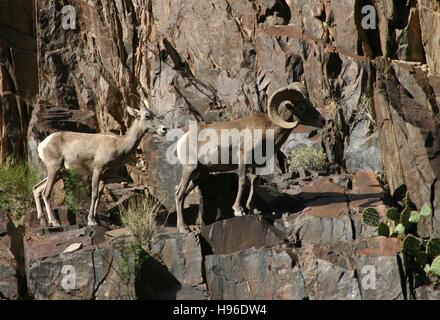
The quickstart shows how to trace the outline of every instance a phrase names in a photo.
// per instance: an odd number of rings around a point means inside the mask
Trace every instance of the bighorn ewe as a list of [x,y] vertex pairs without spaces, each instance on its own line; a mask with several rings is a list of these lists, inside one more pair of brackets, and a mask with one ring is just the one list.
[[[268,101],[267,114],[259,113],[241,119],[225,122],[217,122],[209,124],[198,123],[196,129],[191,129],[180,138],[177,143],[177,155],[183,167],[182,177],[176,192],[177,225],[180,232],[187,232],[188,228],[183,219],[183,213],[185,197],[211,172],[224,172],[238,169],[238,190],[233,209],[236,216],[244,214],[244,209],[240,202],[245,183],[246,174],[249,170],[253,171],[250,177],[251,188],[246,206],[249,210],[254,190],[255,170],[258,166],[255,160],[256,146],[262,146],[273,143],[274,156],[288,137],[292,129],[301,124],[319,127],[323,127],[325,123],[324,119],[305,97],[305,88],[301,83],[297,82],[274,92]],[[242,143],[243,139],[229,140],[216,144],[205,153],[201,152],[202,144],[199,139],[191,141],[191,137],[205,129],[210,129],[215,132],[217,137],[221,137],[225,129],[241,131],[248,128],[253,132],[258,131],[262,132],[257,141],[252,141],[253,145],[249,147]],[[233,150],[240,153],[239,161],[225,163],[222,159],[222,154],[229,158]],[[285,109],[282,117],[277,109],[284,103]],[[194,150],[196,150],[195,161],[188,161],[188,157],[194,156]],[[244,161],[244,159],[251,159],[251,161]],[[268,132],[272,133],[269,137]]]
[[138,110],[128,107],[128,113],[135,119],[125,136],[119,136],[109,133],[100,133],[92,134],[73,132],[57,132],[50,135],[38,145],[38,155],[46,166],[48,176],[33,188],[39,220],[43,217],[43,211],[41,201],[42,196],[48,216],[48,223],[55,227],[61,225],[54,215],[50,202],[53,187],[59,177],[59,173],[63,166],[67,169],[76,169],[81,175],[88,176],[92,175],[91,196],[91,204],[88,216],[88,225],[96,225],[95,219],[100,195],[104,182],[105,176],[110,175],[120,168],[129,155],[136,149],[145,133],[156,133],[162,135],[166,134],[166,128],[158,117],[149,110],[148,101],[145,100]]

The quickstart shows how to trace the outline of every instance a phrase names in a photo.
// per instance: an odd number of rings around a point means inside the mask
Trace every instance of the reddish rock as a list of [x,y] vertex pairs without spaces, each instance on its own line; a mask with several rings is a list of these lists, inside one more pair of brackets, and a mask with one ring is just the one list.
[[372,238],[367,238],[357,246],[356,254],[359,256],[395,256],[402,251],[402,242],[396,238],[380,237],[376,237]]
[[384,191],[379,182],[377,176],[374,171],[370,170],[359,170],[353,175],[352,182],[352,189],[346,192],[350,201],[350,208],[355,210],[359,210],[366,207],[376,207],[384,204],[383,203],[382,200],[384,196]]

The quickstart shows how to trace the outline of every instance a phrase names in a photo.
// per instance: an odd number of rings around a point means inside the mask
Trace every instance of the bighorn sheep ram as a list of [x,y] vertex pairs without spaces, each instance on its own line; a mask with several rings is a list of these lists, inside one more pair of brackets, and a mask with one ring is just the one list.
[[[274,156],[286,140],[293,128],[300,124],[323,128],[325,120],[321,115],[311,104],[305,96],[305,89],[302,83],[297,82],[274,92],[268,101],[267,114],[259,113],[241,119],[225,122],[217,122],[208,124],[198,123],[196,129],[191,129],[180,138],[177,143],[177,155],[183,167],[182,177],[175,196],[177,215],[177,226],[180,232],[187,232],[188,228],[183,219],[183,213],[185,197],[211,172],[222,172],[238,170],[238,190],[233,209],[236,216],[244,214],[244,209],[240,203],[245,183],[246,173],[252,171],[250,175],[251,190],[245,207],[250,208],[254,190],[255,170],[258,167],[254,160],[255,146],[270,143],[269,138],[271,139],[274,147]],[[216,151],[213,161],[208,160],[205,154],[199,152],[196,156],[196,161],[188,162],[186,156],[191,153],[191,135],[198,135],[193,130],[199,132],[204,129],[213,129],[219,138],[223,129],[236,130],[250,129],[252,131],[259,130],[263,132],[259,141],[253,141],[253,146],[247,148],[241,143],[242,139],[224,142],[215,146]],[[217,160],[222,158],[222,152],[231,156],[231,150],[235,150],[240,153],[239,161],[226,163]],[[277,109],[284,103],[285,107],[281,115]],[[273,137],[267,137],[268,129],[272,129]],[[201,150],[200,142],[196,140],[197,150]],[[250,156],[251,161],[245,163],[244,159]],[[200,157],[204,157],[203,163]]]
[[135,119],[125,136],[119,136],[109,133],[100,133],[92,134],[73,132],[56,132],[50,135],[38,145],[38,155],[47,168],[47,177],[35,186],[33,190],[39,220],[43,218],[43,212],[41,198],[44,202],[48,217],[48,223],[55,227],[61,224],[54,215],[51,205],[50,200],[54,184],[58,181],[60,171],[63,166],[67,169],[74,169],[84,176],[92,176],[91,191],[91,203],[88,218],[88,225],[96,225],[96,213],[102,188],[104,184],[105,176],[113,174],[119,169],[130,154],[136,149],[145,133],[165,134],[167,130],[159,118],[149,110],[148,100],[145,100],[139,110],[128,107],[128,113]]

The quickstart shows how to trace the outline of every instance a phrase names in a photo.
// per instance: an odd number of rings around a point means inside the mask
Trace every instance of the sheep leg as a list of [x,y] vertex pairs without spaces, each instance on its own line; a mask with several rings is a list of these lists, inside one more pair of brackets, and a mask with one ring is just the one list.
[[91,186],[92,191],[91,198],[91,204],[89,213],[88,218],[88,224],[89,226],[93,226],[97,225],[95,218],[95,209],[96,203],[98,198],[100,181],[100,177],[102,170],[100,169],[96,169],[93,171],[92,182],[92,188]]
[[244,209],[241,204],[241,200],[243,191],[244,190],[246,174],[246,168],[244,164],[239,164],[238,171],[238,190],[235,202],[232,208],[234,211],[234,215],[237,216],[243,216],[245,213]]
[[183,169],[181,181],[177,190],[175,199],[176,203],[177,219],[177,227],[180,233],[184,233],[189,232],[188,226],[185,223],[183,217],[184,203],[186,196],[188,193],[188,187],[193,178],[196,173],[196,166],[184,166]]
[[250,190],[246,205],[246,208],[250,211],[248,212],[252,213],[252,203],[254,192],[255,185],[256,179],[256,174],[252,173],[250,175],[249,173],[250,186]]
[[59,171],[59,169],[49,169],[48,167],[48,175],[47,180],[44,191],[42,196],[43,198],[48,216],[48,223],[53,225],[51,226],[55,227],[59,227],[61,225],[57,218],[55,216],[52,209],[50,201],[54,185],[55,185]]
[[96,217],[98,209],[99,204],[103,190],[105,185],[103,180],[100,180],[98,190],[97,200],[95,204],[94,211],[94,217],[96,220]]
[[36,205],[37,213],[37,218],[41,220],[43,217],[43,212],[41,195],[45,188],[47,180],[47,177],[34,186],[33,187],[33,193]]

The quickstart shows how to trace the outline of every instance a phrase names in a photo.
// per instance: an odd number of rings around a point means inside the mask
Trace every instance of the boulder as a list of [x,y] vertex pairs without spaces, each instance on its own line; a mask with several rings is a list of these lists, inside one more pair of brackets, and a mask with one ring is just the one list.
[[396,32],[397,40],[397,57],[401,60],[420,62],[425,62],[425,54],[422,42],[422,34],[421,29],[420,16],[418,8],[411,8],[408,15],[408,22],[406,26],[401,30]]
[[107,234],[99,227],[90,233],[90,229],[86,228],[50,234],[45,236],[37,235],[27,235],[24,240],[24,247],[26,259],[27,285],[30,295],[36,299],[133,299],[140,294],[135,286],[136,264],[136,258],[131,251],[133,240],[126,232],[114,237],[111,233]]
[[270,299],[295,300],[307,298],[304,286],[304,281],[301,272],[299,268],[295,251],[291,248],[285,245],[280,245],[269,248],[253,248],[227,255],[210,255],[206,256],[205,267],[208,288],[214,300],[221,300]]
[[379,178],[375,172],[369,168],[365,170],[359,170],[354,173],[352,177],[352,184],[351,189],[347,191],[347,195],[349,200],[349,205],[352,210],[359,210],[368,207],[376,207],[384,204],[382,201],[385,197],[385,193],[380,183]]
[[304,212],[299,214],[284,216],[283,218],[276,220],[274,226],[284,233],[288,239],[302,245],[306,245],[316,243],[324,243],[337,241],[352,240],[354,237],[354,231],[352,226],[350,217],[347,213],[336,217],[311,215]]
[[7,234],[8,230],[8,226],[10,219],[9,221],[8,215],[8,211],[4,210],[0,210],[0,237],[1,237]]
[[151,249],[151,253],[159,258],[161,262],[182,286],[189,285],[194,287],[200,285],[204,282],[203,279],[202,267],[203,261],[200,243],[193,233],[184,234],[178,233],[162,232],[154,236],[150,241]]
[[303,186],[296,199],[303,204],[305,208],[300,213],[289,215],[285,215],[280,219],[276,220],[274,225],[293,241],[304,244],[349,240],[353,239],[353,231],[349,214],[349,209],[344,187],[335,183],[331,177],[319,177],[315,180]]
[[319,300],[323,299],[330,300],[359,300],[362,298],[357,277],[355,262],[353,255],[354,251],[353,243],[348,242],[333,242],[335,243],[315,244],[311,244],[304,247],[299,250],[299,258],[300,268],[303,275],[309,300]]
[[426,70],[417,64],[397,61],[391,62],[381,61],[377,74],[374,102],[384,171],[391,193],[403,185],[407,186],[410,197],[418,208],[427,202],[432,204],[434,211],[434,218],[424,220],[419,231],[423,235],[440,232],[438,213],[440,204],[440,193],[438,177],[440,173],[440,159],[437,155],[440,150],[439,127],[435,120],[438,116],[437,104],[432,93],[434,89],[430,84],[436,82],[428,78]]
[[406,298],[406,290],[402,286],[403,280],[403,258],[401,254],[401,241],[395,238],[375,237],[363,240],[356,244],[356,253],[355,257],[359,280],[359,286],[361,291],[362,299],[367,300],[402,300]]
[[421,35],[422,41],[426,55],[426,61],[430,68],[431,72],[438,74],[440,73],[440,49],[438,43],[440,40],[440,36],[436,31],[440,26],[440,10],[438,4],[435,4],[435,1],[424,0],[420,2],[419,8]]
[[225,255],[252,248],[272,247],[273,245],[282,244],[283,240],[280,236],[276,229],[266,223],[260,216],[250,215],[240,217],[236,217],[229,219],[219,221],[202,228],[201,236],[209,245],[213,253],[217,255]]
[[435,285],[425,285],[423,286],[417,287],[415,290],[415,296],[416,300],[440,300],[440,292],[439,288]]
[[1,23],[0,30],[1,35],[0,44],[0,162],[5,161],[9,156],[20,160],[26,156],[27,141],[26,137],[30,116],[33,106],[33,102],[38,92],[38,70],[36,54],[37,48],[34,7],[32,1],[22,0],[2,2],[0,6],[0,19]]
[[370,133],[369,120],[363,120],[365,121],[360,121],[354,125],[350,135],[350,141],[347,147],[344,151],[344,157],[347,170],[353,173],[358,170],[369,169],[380,171],[381,167],[381,157],[378,136],[377,132]]
[[11,237],[8,235],[0,236],[0,300],[5,299],[9,299],[14,300],[19,298],[20,291],[19,290],[19,277],[18,264],[16,259],[11,249]]

